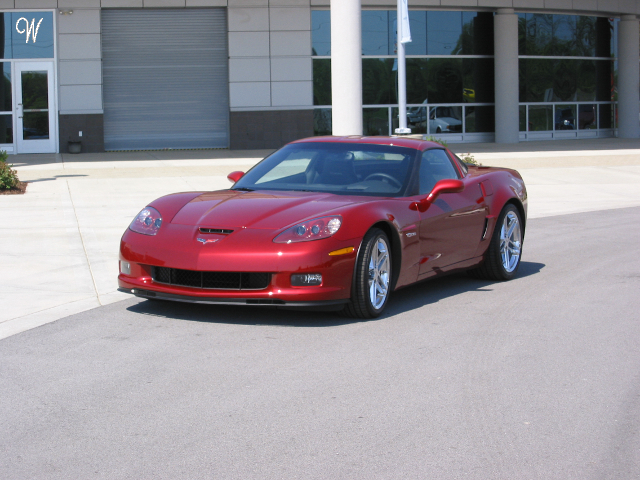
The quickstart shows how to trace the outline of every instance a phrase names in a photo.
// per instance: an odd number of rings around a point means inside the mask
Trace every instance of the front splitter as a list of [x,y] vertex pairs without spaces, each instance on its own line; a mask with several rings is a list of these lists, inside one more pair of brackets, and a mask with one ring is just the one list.
[[284,308],[326,307],[339,310],[341,306],[349,303],[349,299],[330,300],[320,301],[285,301],[280,299],[270,298],[261,299],[257,298],[238,298],[196,297],[159,292],[136,288],[131,289],[119,287],[118,291],[134,295],[141,298],[201,304],[232,305],[260,306]]

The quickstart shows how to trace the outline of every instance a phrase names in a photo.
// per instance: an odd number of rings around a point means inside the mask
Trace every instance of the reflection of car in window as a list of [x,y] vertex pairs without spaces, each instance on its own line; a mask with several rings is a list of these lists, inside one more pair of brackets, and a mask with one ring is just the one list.
[[590,104],[586,105],[578,105],[578,115],[579,129],[596,128],[593,125],[595,121],[595,105]]
[[462,115],[462,107],[441,106],[437,107],[433,107],[430,111],[429,118],[429,131],[432,133],[457,133],[462,131],[462,123],[461,119]]
[[469,102],[470,103],[475,102],[475,90],[467,88],[463,88],[463,98],[465,102]]
[[575,116],[572,108],[559,108],[556,109],[555,130],[575,130]]

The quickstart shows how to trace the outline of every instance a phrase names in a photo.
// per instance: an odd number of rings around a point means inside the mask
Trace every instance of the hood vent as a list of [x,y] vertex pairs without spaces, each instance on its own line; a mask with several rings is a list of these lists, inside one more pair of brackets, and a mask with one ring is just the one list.
[[233,231],[232,229],[210,228],[199,227],[199,232],[203,234],[217,234],[228,235],[232,233]]

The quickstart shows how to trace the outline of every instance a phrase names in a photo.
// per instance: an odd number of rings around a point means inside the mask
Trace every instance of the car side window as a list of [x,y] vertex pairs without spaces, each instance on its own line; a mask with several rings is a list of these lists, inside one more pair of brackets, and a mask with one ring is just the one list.
[[419,180],[420,184],[419,191],[421,195],[430,193],[437,181],[444,179],[455,179],[459,178],[456,170],[445,151],[441,149],[432,149],[424,152],[422,156],[419,175]]

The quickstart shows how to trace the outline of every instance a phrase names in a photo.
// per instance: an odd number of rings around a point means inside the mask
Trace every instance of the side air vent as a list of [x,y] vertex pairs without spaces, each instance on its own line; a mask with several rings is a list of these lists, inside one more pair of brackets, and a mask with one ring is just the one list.
[[199,232],[205,234],[217,234],[228,235],[232,233],[233,231],[232,229],[210,228],[199,227]]

